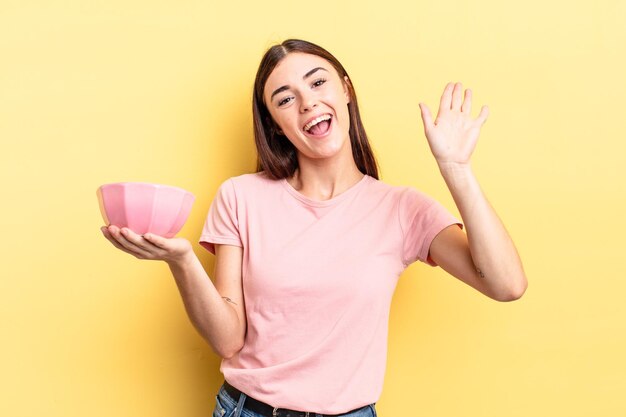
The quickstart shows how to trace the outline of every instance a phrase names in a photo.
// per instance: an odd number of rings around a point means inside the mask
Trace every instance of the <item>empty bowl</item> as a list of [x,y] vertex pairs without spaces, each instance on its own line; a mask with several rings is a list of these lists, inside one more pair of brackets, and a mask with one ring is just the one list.
[[196,197],[191,193],[181,188],[166,185],[136,182],[121,182],[102,185],[97,190],[97,195],[102,216],[106,224],[121,227],[126,227],[138,234],[151,233],[168,238],[174,237],[180,230],[187,219]]

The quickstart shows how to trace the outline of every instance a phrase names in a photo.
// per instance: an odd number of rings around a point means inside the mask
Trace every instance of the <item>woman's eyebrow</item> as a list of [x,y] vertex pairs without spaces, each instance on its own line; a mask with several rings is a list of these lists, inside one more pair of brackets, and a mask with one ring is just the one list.
[[[316,67],[309,71],[303,76],[303,80],[307,79],[309,77],[319,70],[327,71],[328,72],[325,68],[320,67]],[[288,85],[284,85],[275,90],[272,94],[270,98],[271,101],[275,95],[287,90],[290,88]]]
[[303,76],[303,80],[309,77],[319,70],[328,71],[324,68],[320,67],[316,67],[308,72]]

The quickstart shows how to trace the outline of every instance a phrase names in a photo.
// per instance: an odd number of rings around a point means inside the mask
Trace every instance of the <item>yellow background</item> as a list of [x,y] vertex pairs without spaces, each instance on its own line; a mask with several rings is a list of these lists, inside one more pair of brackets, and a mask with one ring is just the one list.
[[212,271],[214,258],[196,243],[217,186],[226,178],[254,170],[255,159],[251,125],[251,89],[258,62],[267,47],[290,36],[307,39],[326,47],[342,61],[356,86],[364,121],[382,169],[382,180],[395,185],[412,185],[438,199],[454,213],[458,213],[431,156],[420,123],[418,101],[425,101],[434,112],[447,81],[460,81],[474,90],[474,116],[483,103],[492,110],[473,157],[475,174],[520,249],[530,285],[522,300],[498,304],[438,269],[415,263],[400,279],[391,311],[387,375],[377,410],[382,417],[417,416],[441,417],[626,416],[626,331],[624,233],[626,162],[625,128],[626,62],[626,3],[620,0],[587,2],[553,1],[315,1],[41,1],[0,1],[0,173],[1,189],[0,416],[209,416],[221,378],[218,359],[190,325],[166,264],[139,260],[117,250],[100,234],[101,220],[95,192],[100,184],[119,181],[145,181],[181,186],[198,197],[181,236],[189,239],[207,270]]

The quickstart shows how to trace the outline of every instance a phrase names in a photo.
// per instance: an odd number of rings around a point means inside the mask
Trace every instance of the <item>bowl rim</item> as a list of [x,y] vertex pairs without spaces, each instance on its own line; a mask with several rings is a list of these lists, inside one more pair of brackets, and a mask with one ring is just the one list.
[[195,197],[193,193],[180,187],[165,184],[151,183],[147,182],[131,181],[125,181],[123,182],[118,182],[103,184],[98,187],[98,191],[99,190],[106,188],[118,186],[133,185],[146,185],[151,186],[154,188],[164,188],[176,190]]

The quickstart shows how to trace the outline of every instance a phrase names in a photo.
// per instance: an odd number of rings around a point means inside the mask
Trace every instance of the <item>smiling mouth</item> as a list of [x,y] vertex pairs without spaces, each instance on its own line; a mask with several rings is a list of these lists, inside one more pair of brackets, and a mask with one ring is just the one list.
[[312,120],[303,127],[303,130],[308,133],[315,136],[319,136],[325,134],[329,130],[331,122],[332,116],[329,114],[324,114]]

